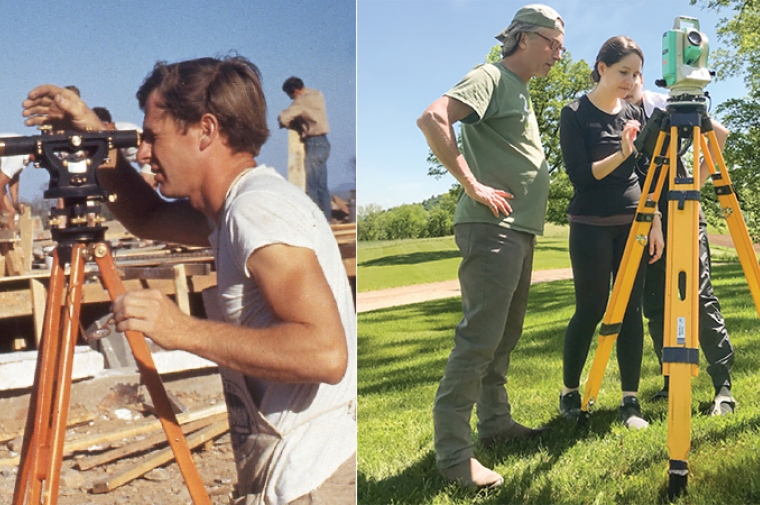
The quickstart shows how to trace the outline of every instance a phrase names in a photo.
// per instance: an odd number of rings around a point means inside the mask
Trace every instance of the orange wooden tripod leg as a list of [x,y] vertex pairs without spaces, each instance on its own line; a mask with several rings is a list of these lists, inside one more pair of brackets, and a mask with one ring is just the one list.
[[[701,144],[708,167],[714,167],[714,159],[718,163],[718,172],[713,174],[713,184],[741,264],[757,311],[760,316],[760,269],[751,239],[748,232],[745,221],[741,212],[736,194],[726,167],[725,162],[719,149],[717,139],[714,131],[708,131],[707,135],[710,141],[710,150],[704,139],[701,139]],[[714,156],[710,155],[714,150]]]
[[[210,500],[199,473],[193,461],[191,453],[173,410],[165,389],[156,368],[143,334],[132,331],[126,331],[126,336],[138,366],[142,378],[149,392],[176,460],[187,486],[194,504],[210,504]],[[112,300],[125,292],[122,282],[116,271],[114,262],[107,245],[101,243],[94,246],[94,255],[100,271],[103,283]]]
[[14,491],[13,505],[22,505],[28,491],[30,495],[30,503],[39,503],[42,486],[40,464],[49,452],[47,448],[49,442],[50,414],[52,410],[52,398],[59,353],[60,337],[59,333],[61,309],[64,287],[64,268],[60,262],[57,248],[53,253],[53,261],[41,341],[36,366],[34,383],[30,397],[30,405],[27,417],[20,459],[20,464]]
[[60,472],[63,456],[64,439],[70,399],[74,355],[82,296],[85,262],[84,254],[86,250],[86,246],[82,244],[73,245],[68,293],[63,312],[59,364],[57,372],[57,383],[56,394],[53,399],[53,408],[51,422],[50,456],[47,462],[47,482],[43,495],[44,503],[53,505],[57,503],[60,479]]

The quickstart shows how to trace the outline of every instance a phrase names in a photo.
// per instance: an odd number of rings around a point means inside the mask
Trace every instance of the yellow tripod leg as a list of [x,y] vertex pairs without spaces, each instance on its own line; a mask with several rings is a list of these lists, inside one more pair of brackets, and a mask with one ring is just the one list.
[[[651,162],[637,208],[635,218],[627,239],[624,254],[616,276],[611,297],[606,310],[599,334],[598,344],[586,384],[581,406],[582,413],[587,413],[597,397],[612,348],[619,333],[644,250],[648,243],[648,237],[657,203],[667,174],[666,170],[660,170],[655,190],[649,200],[650,191],[657,169],[658,157]],[[667,133],[661,132],[658,137],[654,152],[661,152]]]
[[[717,147],[718,143],[714,132],[710,130],[707,134],[710,144],[709,149],[704,138],[700,139],[708,167],[712,168],[711,173],[714,187],[736,249],[741,264],[757,311],[760,316],[760,267],[741,210],[722,155]],[[716,173],[714,159],[718,164],[718,170]],[[714,157],[710,148],[714,148]]]
[[[699,320],[698,303],[699,269],[698,261],[699,161],[699,142],[694,142],[694,158],[696,162],[691,177],[677,177],[674,169],[670,172],[669,213],[668,237],[666,243],[670,251],[667,255],[664,322],[663,373],[670,376],[670,388],[668,412],[668,447],[670,459],[670,480],[669,493],[671,498],[679,495],[685,490],[688,476],[687,456],[690,449],[691,391],[691,377],[697,373],[698,355],[697,341]],[[677,142],[671,142],[668,153],[673,168],[677,160]],[[700,138],[700,126],[693,126],[694,140]],[[678,127],[671,125],[671,134],[674,139],[678,136]]]

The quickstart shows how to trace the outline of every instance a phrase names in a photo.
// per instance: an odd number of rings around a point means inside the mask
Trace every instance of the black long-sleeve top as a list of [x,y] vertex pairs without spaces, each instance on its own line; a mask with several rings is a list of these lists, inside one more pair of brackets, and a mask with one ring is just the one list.
[[561,111],[560,130],[560,141],[563,159],[569,178],[574,188],[574,194],[570,201],[567,211],[570,216],[592,216],[605,217],[624,214],[634,214],[641,195],[641,190],[638,172],[634,156],[630,156],[612,172],[601,180],[597,180],[592,173],[592,163],[606,158],[621,149],[623,129],[627,121],[633,119],[637,120],[643,125],[645,120],[641,109],[624,101],[620,112],[616,114],[609,114],[600,110],[584,95],[565,106]]

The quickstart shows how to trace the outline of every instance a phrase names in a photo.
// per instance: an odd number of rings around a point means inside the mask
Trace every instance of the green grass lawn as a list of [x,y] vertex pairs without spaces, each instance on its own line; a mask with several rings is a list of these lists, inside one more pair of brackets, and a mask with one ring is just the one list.
[[[359,435],[358,495],[360,504],[570,504],[626,504],[667,503],[668,433],[667,404],[648,401],[663,382],[650,340],[646,335],[640,394],[644,416],[652,423],[649,429],[638,432],[628,431],[616,420],[620,386],[614,351],[594,411],[586,428],[568,425],[558,417],[557,407],[562,378],[562,346],[564,330],[573,310],[573,289],[571,280],[533,285],[523,337],[512,356],[508,387],[514,418],[530,426],[549,425],[553,431],[539,440],[503,443],[490,452],[476,445],[476,457],[503,475],[506,483],[498,490],[475,492],[448,483],[435,469],[431,407],[452,344],[453,330],[462,315],[458,297],[359,314]],[[702,355],[699,376],[693,379],[689,494],[677,502],[695,504],[738,503],[760,503],[760,340],[759,321],[738,261],[715,265],[713,279],[737,354],[733,375],[735,395],[739,403],[736,414],[723,418],[712,418],[700,413],[712,398],[712,388]],[[594,354],[593,344],[584,378]]]
[[[361,292],[387,288],[456,279],[458,266],[461,258],[452,236],[426,239],[365,242],[359,243],[357,256],[358,260],[357,267],[358,289]],[[570,267],[570,262],[567,247],[568,227],[547,224],[544,236],[538,238],[534,262],[534,269],[538,270]]]

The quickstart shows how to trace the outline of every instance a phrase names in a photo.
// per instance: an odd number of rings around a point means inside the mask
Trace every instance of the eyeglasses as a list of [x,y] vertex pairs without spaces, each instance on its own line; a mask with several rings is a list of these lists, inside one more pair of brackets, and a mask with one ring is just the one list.
[[564,55],[567,50],[558,40],[551,39],[545,36],[538,32],[531,32],[534,34],[539,36],[549,42],[551,51],[554,52],[558,50],[560,57]]

